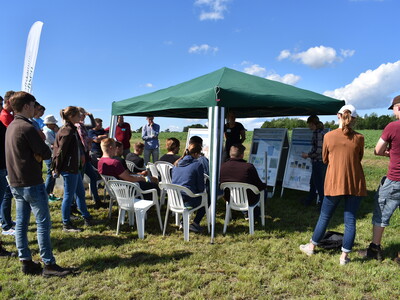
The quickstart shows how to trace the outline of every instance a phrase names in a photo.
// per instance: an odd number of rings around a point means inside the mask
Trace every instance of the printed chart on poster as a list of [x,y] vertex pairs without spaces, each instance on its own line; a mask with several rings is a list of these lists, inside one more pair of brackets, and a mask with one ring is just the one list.
[[189,128],[187,137],[185,149],[187,149],[189,141],[189,139],[193,136],[198,136],[202,138],[203,140],[203,145],[202,152],[205,154],[203,155],[209,159],[210,146],[209,133],[208,129],[204,128],[203,129],[197,128]]
[[[291,143],[286,165],[282,187],[292,189],[305,191],[309,191],[310,187],[310,180],[312,171],[312,167],[311,160],[302,158],[302,153],[309,153],[312,147],[312,137],[313,133],[310,129],[304,128],[295,128],[292,132],[292,136]],[[329,130],[323,130],[326,132]]]
[[249,160],[255,167],[262,181],[267,183],[268,186],[275,186],[278,175],[282,150],[285,140],[287,141],[287,129],[281,128],[264,128],[260,129],[254,129],[253,138]]
[[310,182],[311,173],[312,169],[311,160],[302,158],[302,152],[306,153],[310,152],[312,145],[312,136],[313,132],[307,128],[296,128],[292,130],[292,135],[290,147],[284,175],[284,178],[282,187],[292,189],[305,191],[309,191],[310,186],[309,182]]

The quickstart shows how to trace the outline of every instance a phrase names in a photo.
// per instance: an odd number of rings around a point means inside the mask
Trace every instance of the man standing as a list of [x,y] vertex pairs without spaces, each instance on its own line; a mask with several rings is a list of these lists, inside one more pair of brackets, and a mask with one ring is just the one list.
[[[28,93],[20,91],[14,94],[10,99],[10,103],[15,113],[14,121],[9,125],[6,134],[6,142],[7,146],[6,161],[9,180],[12,192],[16,201],[16,214],[17,222],[15,232],[17,249],[20,260],[22,264],[22,271],[26,274],[38,274],[42,273],[45,276],[65,276],[72,272],[57,265],[52,252],[50,237],[50,231],[51,223],[48,202],[48,198],[43,181],[42,174],[42,160],[51,158],[51,151],[41,138],[29,119],[34,116],[35,97]],[[44,267],[43,272],[41,264],[33,261],[29,247],[27,234],[31,210],[35,216],[37,225],[37,238]]]
[[[258,175],[257,171],[252,163],[247,163],[244,159],[244,152],[246,148],[240,144],[235,144],[230,147],[230,159],[226,162],[221,165],[220,178],[220,183],[229,182],[238,182],[251,184],[257,187],[261,191],[267,188],[266,184],[262,182]],[[253,206],[257,204],[259,200],[259,196],[255,194],[251,191],[247,191],[250,206]],[[228,190],[225,190],[224,195],[225,200],[229,201],[230,194]]]
[[372,241],[367,249],[359,252],[359,253],[366,258],[373,258],[379,260],[383,260],[383,255],[381,247],[381,241],[385,227],[389,225],[390,218],[394,212],[400,205],[400,200],[399,196],[400,192],[400,110],[400,94],[393,99],[392,104],[388,109],[393,109],[393,112],[397,120],[388,124],[383,131],[374,151],[375,155],[384,156],[388,156],[390,160],[389,163],[389,167],[387,175],[382,182],[375,196],[375,206],[372,219],[373,229],[373,234]]
[[99,159],[102,157],[102,152],[100,144],[102,140],[108,137],[108,136],[102,126],[102,119],[98,118],[94,118],[96,126],[93,129],[89,130],[89,136],[92,140],[91,156],[93,157],[93,156]]
[[130,153],[130,144],[131,134],[132,136],[131,128],[129,123],[124,122],[124,116],[120,115],[117,119],[117,124],[115,134],[115,139],[123,144],[123,154],[125,158],[128,153]]
[[0,121],[7,127],[13,120],[14,119],[13,110],[10,104],[9,100],[11,97],[15,92],[13,91],[7,91],[4,97],[4,102],[3,107],[0,114]]
[[153,163],[157,161],[159,157],[159,143],[158,136],[160,131],[160,127],[159,125],[154,123],[154,118],[153,116],[149,116],[145,118],[148,122],[148,124],[144,125],[142,129],[142,139],[143,139],[145,143],[144,154],[144,163],[146,166],[149,161],[150,163],[150,155],[152,155],[153,161]]

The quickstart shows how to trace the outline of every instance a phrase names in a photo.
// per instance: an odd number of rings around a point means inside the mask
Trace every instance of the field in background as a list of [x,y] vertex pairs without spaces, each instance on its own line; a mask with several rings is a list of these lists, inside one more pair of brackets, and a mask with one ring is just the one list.
[[[114,207],[112,219],[107,219],[107,209],[94,210],[92,201],[88,199],[89,209],[96,221],[96,225],[78,234],[62,233],[60,203],[51,203],[52,229],[51,235],[54,252],[58,263],[63,266],[79,267],[80,274],[72,278],[49,278],[22,276],[18,259],[0,259],[0,299],[232,299],[400,299],[399,266],[392,261],[400,249],[400,210],[396,211],[385,233],[383,244],[386,259],[382,262],[361,260],[356,253],[351,253],[352,262],[345,266],[339,266],[339,252],[319,250],[315,256],[308,257],[299,251],[299,244],[308,242],[319,215],[315,207],[304,207],[298,201],[308,193],[287,189],[281,199],[279,189],[273,198],[267,200],[265,230],[258,222],[253,236],[248,235],[248,224],[240,213],[233,213],[234,218],[228,228],[226,236],[222,235],[225,209],[223,201],[217,202],[216,231],[215,243],[211,246],[209,234],[190,234],[190,242],[184,243],[182,233],[174,224],[174,218],[170,216],[166,237],[162,237],[154,209],[150,209],[146,225],[146,238],[139,241],[135,227],[131,228],[126,224],[122,225],[120,235],[116,236],[117,211]],[[371,221],[374,193],[382,175],[386,173],[388,158],[373,156],[373,146],[368,146],[363,161],[364,170],[367,180],[368,196],[362,201],[357,220],[357,233],[354,252],[367,246],[371,238]],[[36,225],[32,217],[28,235],[34,259],[40,259],[36,238]],[[341,205],[331,221],[328,229],[343,232],[343,209]],[[367,145],[374,145],[381,132],[364,132]],[[8,249],[15,251],[14,238],[9,236],[0,237]],[[186,133],[162,133],[161,141],[171,135],[185,141]],[[83,220],[78,220],[76,225],[83,226]],[[165,206],[162,213],[164,218]]]

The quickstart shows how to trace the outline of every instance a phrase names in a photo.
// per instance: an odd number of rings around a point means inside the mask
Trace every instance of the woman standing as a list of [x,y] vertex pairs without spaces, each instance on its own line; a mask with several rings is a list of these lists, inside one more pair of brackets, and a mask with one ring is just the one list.
[[318,192],[318,206],[320,207],[322,203],[324,196],[324,183],[326,171],[326,166],[322,160],[322,150],[324,135],[324,126],[323,124],[316,115],[312,115],[307,119],[307,123],[309,127],[313,132],[312,141],[312,147],[310,153],[302,153],[302,158],[310,158],[312,163],[312,171],[310,181],[310,191],[308,196],[304,203],[307,206],[311,204],[315,200],[316,196],[316,192]]
[[74,226],[70,220],[71,204],[75,195],[77,204],[85,222],[85,226],[90,226],[92,218],[87,209],[85,199],[85,191],[81,174],[81,171],[85,163],[85,158],[84,149],[76,128],[74,124],[78,123],[81,119],[81,115],[78,108],[73,105],[61,110],[60,114],[65,124],[60,129],[56,136],[56,140],[54,144],[53,163],[53,171],[56,176],[62,174],[64,181],[64,194],[62,204],[62,213],[63,231],[72,232],[79,232],[83,230]]
[[226,142],[225,143],[225,160],[229,160],[229,155],[230,147],[235,144],[241,144],[245,141],[246,137],[245,129],[243,125],[241,123],[237,122],[236,123],[235,115],[233,111],[229,111],[227,115],[227,122],[224,127],[224,134]]
[[357,116],[356,109],[351,105],[345,105],[339,111],[337,115],[339,119],[339,128],[325,134],[322,155],[324,163],[328,165],[324,187],[325,196],[322,204],[320,216],[309,244],[300,245],[300,250],[310,256],[314,254],[314,250],[324,235],[330,220],[340,200],[344,200],[344,218],[345,228],[342,247],[342,253],[339,261],[341,266],[350,262],[348,255],[351,251],[353,246],[356,232],[356,216],[362,197],[367,195],[365,179],[361,163],[364,151],[364,137],[352,129]]

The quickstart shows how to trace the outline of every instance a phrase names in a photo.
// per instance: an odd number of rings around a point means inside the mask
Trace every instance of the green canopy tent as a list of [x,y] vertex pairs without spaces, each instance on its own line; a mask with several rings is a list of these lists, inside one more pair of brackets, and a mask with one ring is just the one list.
[[237,118],[252,117],[293,116],[317,114],[322,115],[333,115],[346,103],[320,94],[256,76],[251,75],[227,68],[221,69],[174,86],[143,95],[112,103],[112,118],[111,133],[115,127],[116,116],[120,115],[129,116],[145,116],[149,114],[160,117],[187,118],[208,118],[210,142],[210,180],[212,228],[211,239],[213,241],[215,229],[215,208],[223,140],[223,130],[225,109],[234,110]]

